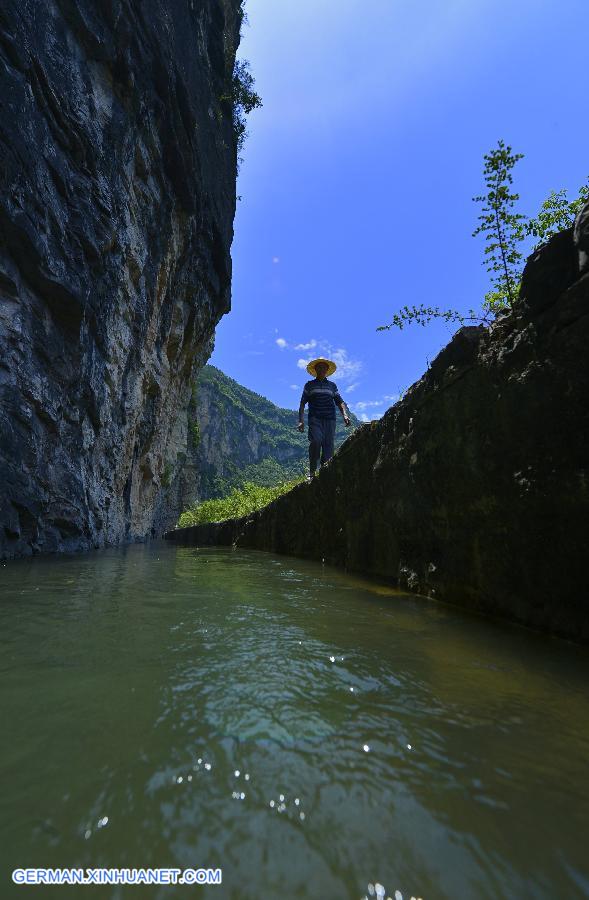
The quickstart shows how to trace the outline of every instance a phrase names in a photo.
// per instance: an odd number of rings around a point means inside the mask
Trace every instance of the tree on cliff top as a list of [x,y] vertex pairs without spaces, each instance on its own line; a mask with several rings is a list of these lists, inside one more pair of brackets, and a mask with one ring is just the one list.
[[484,251],[489,272],[492,279],[493,289],[486,294],[483,307],[491,312],[496,312],[514,304],[518,298],[522,255],[517,246],[522,236],[522,225],[526,217],[512,210],[520,195],[509,191],[513,181],[512,170],[518,160],[523,158],[523,154],[513,154],[510,146],[499,140],[497,148],[484,156],[485,161],[484,176],[488,192],[472,199],[485,204],[478,218],[480,223],[472,235],[484,234],[487,245]]
[[[246,116],[254,110],[262,106],[261,97],[254,91],[255,79],[251,73],[249,60],[238,60],[235,55],[235,48],[232,36],[226,33],[225,38],[226,72],[226,81],[224,91],[218,98],[221,105],[225,105],[225,110],[231,113],[234,138],[236,148],[238,169],[242,161],[241,154],[247,134],[246,125]],[[239,0],[237,11],[240,36],[244,25],[248,24],[248,17],[244,7],[246,0]],[[216,115],[222,116],[221,109]]]
[[439,307],[405,306],[393,316],[391,323],[378,327],[377,331],[388,330],[395,326],[401,329],[407,324],[415,323],[424,326],[435,318],[462,324],[468,321],[487,324],[499,313],[510,309],[517,302],[521,282],[523,253],[517,247],[530,236],[537,239],[531,250],[534,250],[558,232],[572,226],[576,216],[589,196],[589,181],[582,186],[576,199],[568,202],[566,190],[552,191],[543,203],[537,216],[531,219],[512,210],[520,195],[511,191],[512,171],[516,163],[524,154],[512,154],[512,148],[499,139],[497,148],[485,155],[484,176],[488,192],[472,199],[485,204],[479,217],[480,223],[472,235],[486,234],[485,262],[492,279],[492,288],[486,293],[480,314],[471,309],[467,315],[451,309],[444,310]]

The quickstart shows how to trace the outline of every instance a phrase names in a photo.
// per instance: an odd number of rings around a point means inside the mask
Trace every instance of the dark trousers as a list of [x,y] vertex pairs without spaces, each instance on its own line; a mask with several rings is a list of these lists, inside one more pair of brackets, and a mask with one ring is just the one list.
[[336,423],[335,419],[313,418],[309,417],[308,424],[309,452],[309,462],[311,475],[316,471],[318,461],[321,453],[321,465],[332,458],[334,450],[334,442]]

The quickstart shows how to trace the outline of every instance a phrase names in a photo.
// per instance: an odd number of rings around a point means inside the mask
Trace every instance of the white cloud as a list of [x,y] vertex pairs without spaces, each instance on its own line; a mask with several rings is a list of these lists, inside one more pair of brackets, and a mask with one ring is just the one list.
[[338,380],[342,380],[353,379],[359,374],[362,369],[363,365],[360,360],[355,360],[350,358],[346,349],[342,348],[333,349],[329,345],[325,345],[325,350],[322,345],[323,352],[337,364],[337,376]]
[[380,411],[376,411],[370,416],[363,411],[359,416],[360,422],[367,422],[376,421],[382,418],[384,412]]
[[[359,401],[349,404],[350,408],[359,415],[361,413],[365,414],[365,410],[370,409],[375,410],[375,415],[379,417],[384,413],[378,411],[378,407],[386,406],[387,408],[393,403],[397,402],[400,399],[398,394],[393,395],[383,395],[383,400],[377,400]],[[362,420],[366,420],[361,416]]]
[[290,388],[294,390],[298,390],[299,389],[299,385],[295,384],[291,384],[290,387]]
[[382,400],[373,400],[371,401],[359,401],[354,404],[350,404],[351,408],[359,412],[368,409],[368,408],[382,406],[385,402]]
[[272,262],[275,264],[279,263],[279,257],[275,256],[272,257]]
[[[354,379],[362,370],[363,364],[360,360],[351,358],[345,348],[334,348],[328,341],[312,339],[306,342],[295,344],[290,344],[280,337],[276,342],[282,349],[287,348],[293,350],[313,350],[326,358],[333,360],[336,364],[337,368],[334,376],[338,382]],[[305,359],[299,358],[296,365],[300,368],[305,369],[311,359],[311,357]],[[347,390],[354,390],[358,385],[354,384]]]
[[353,391],[359,386],[359,382],[356,382],[346,387],[346,392],[349,393]]

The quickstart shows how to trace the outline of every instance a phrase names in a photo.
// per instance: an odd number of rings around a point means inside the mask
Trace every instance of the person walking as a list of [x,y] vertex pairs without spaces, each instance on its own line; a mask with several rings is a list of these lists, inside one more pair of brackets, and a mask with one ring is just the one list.
[[310,479],[315,474],[320,456],[322,465],[333,457],[336,421],[335,406],[340,409],[346,427],[350,426],[351,422],[346,407],[335,383],[326,379],[338,368],[333,361],[325,358],[320,358],[310,361],[306,368],[309,374],[315,376],[313,380],[307,382],[304,387],[300,402],[298,420],[298,431],[304,431],[304,404],[309,403],[308,422]]

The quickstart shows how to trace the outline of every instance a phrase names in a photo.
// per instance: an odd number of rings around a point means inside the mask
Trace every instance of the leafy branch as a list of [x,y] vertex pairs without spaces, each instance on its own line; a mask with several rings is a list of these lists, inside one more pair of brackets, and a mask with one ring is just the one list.
[[[220,124],[224,115],[231,115],[232,125],[237,158],[237,169],[242,161],[241,154],[247,134],[246,125],[246,117],[253,110],[262,106],[262,101],[259,95],[254,91],[255,80],[250,70],[250,63],[246,60],[238,60],[235,55],[236,51],[233,28],[227,28],[224,35],[225,71],[223,93],[218,97],[219,105],[216,112],[217,120]],[[245,8],[245,0],[238,0],[236,12],[239,29],[239,35],[242,36],[244,26],[248,24],[248,17]]]
[[391,323],[377,327],[377,331],[388,330],[397,326],[401,331],[406,324],[418,324],[424,327],[433,319],[442,319],[448,323],[452,322],[464,325],[468,320],[479,324],[489,322],[489,316],[478,314],[473,310],[469,310],[469,315],[463,314],[455,310],[443,310],[438,307],[428,307],[421,305],[419,306],[405,306],[398,312],[394,314]]
[[589,181],[580,187],[578,197],[572,201],[568,201],[566,188],[556,192],[552,190],[547,199],[543,202],[537,217],[528,221],[525,230],[525,236],[533,236],[538,240],[533,249],[535,250],[557,233],[572,226],[577,215],[584,204],[589,198]]

